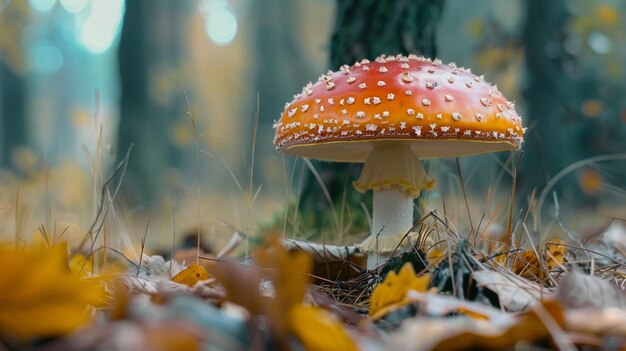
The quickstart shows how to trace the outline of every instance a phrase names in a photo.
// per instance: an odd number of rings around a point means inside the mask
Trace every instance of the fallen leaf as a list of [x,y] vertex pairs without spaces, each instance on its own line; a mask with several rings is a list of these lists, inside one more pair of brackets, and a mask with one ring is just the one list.
[[558,239],[553,239],[546,243],[545,247],[546,257],[545,256],[547,266],[549,270],[552,270],[562,266],[565,260],[566,250],[565,241]]
[[571,309],[565,312],[566,326],[567,330],[571,332],[591,334],[605,336],[617,336],[626,337],[626,314],[624,309],[616,308],[606,308],[602,309],[592,308],[587,308],[583,309]]
[[517,312],[525,310],[534,303],[538,301],[542,296],[545,297],[553,295],[552,292],[534,283],[515,275],[508,275],[495,271],[482,270],[473,272],[472,277],[479,286],[483,286],[495,292],[498,296],[500,305],[510,312]]
[[340,351],[344,350],[348,351],[357,350],[357,346],[347,333],[343,324],[338,321],[330,312],[320,308],[301,304],[292,308],[289,314],[289,324],[292,332],[302,343],[307,351],[313,351],[318,350],[323,351]]
[[[508,315],[488,306],[481,307],[483,312],[490,319],[476,319],[464,317],[439,318],[437,319],[422,317],[406,321],[397,333],[388,338],[389,342],[386,349],[415,351],[420,350],[482,350],[486,349],[499,350],[512,348],[518,341],[531,342],[550,339],[550,328],[545,325],[552,322],[558,327],[564,325],[563,313],[557,302],[547,301],[541,305],[519,316]],[[422,303],[428,305],[438,305],[442,310],[451,308],[445,303],[434,303],[432,297],[446,297],[448,302],[452,299],[458,299],[448,296],[428,296],[427,300],[424,294],[410,293],[414,299],[419,295],[423,296]],[[476,307],[477,303],[471,303],[473,311]]]
[[193,287],[197,282],[205,280],[210,278],[210,275],[204,266],[193,263],[185,269],[179,273],[172,277],[172,281],[181,284],[185,285],[189,287]]
[[373,292],[371,298],[369,314],[374,320],[379,319],[391,310],[405,305],[411,301],[407,299],[407,292],[411,290],[422,292],[426,291],[430,280],[430,275],[425,275],[417,278],[411,263],[406,263],[400,270],[397,275],[394,271],[390,271],[383,282],[376,287]]
[[571,271],[561,281],[557,293],[557,297],[565,307],[574,308],[599,307],[603,308],[612,307],[626,308],[626,293],[618,287],[600,278],[583,274],[575,271]]
[[105,293],[97,279],[81,279],[70,270],[68,263],[67,246],[57,245],[49,248],[34,250],[26,250],[4,247],[0,247],[0,329],[12,334],[21,339],[49,336],[58,336],[68,333],[89,322],[91,318],[89,306],[101,303]]
[[264,268],[264,275],[273,282],[274,298],[264,304],[265,313],[269,316],[272,321],[275,334],[280,341],[285,341],[288,333],[293,331],[294,325],[291,325],[288,316],[291,308],[302,303],[308,286],[312,278],[308,275],[313,266],[313,260],[311,256],[305,252],[300,251],[290,252],[284,247],[276,236],[273,236],[268,239],[268,247],[264,249],[256,251],[255,260],[260,267]]

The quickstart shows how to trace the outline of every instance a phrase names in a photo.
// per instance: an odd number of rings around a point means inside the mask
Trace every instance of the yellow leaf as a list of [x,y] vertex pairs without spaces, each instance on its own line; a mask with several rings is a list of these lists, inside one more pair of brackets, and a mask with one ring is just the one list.
[[563,241],[559,239],[555,239],[546,243],[546,259],[547,265],[550,270],[561,266],[564,262],[566,251],[566,247]]
[[99,304],[104,296],[104,291],[100,286],[98,280],[92,279],[84,280],[72,273],[68,265],[67,249],[65,245],[57,245],[50,248],[38,250],[22,250],[6,247],[0,247],[0,330],[4,330],[20,339],[64,335],[89,322],[92,317],[88,306]]
[[357,346],[347,333],[342,323],[335,319],[332,314],[321,308],[301,304],[291,308],[288,319],[291,333],[297,337],[302,343],[307,351],[315,351],[319,350],[330,351],[345,351],[357,350]]
[[86,258],[83,254],[77,253],[71,257],[69,263],[70,269],[72,273],[82,278],[88,278],[89,274],[93,272],[92,265],[92,260]]
[[174,276],[171,281],[192,287],[199,281],[205,280],[210,278],[210,275],[204,266],[193,263],[188,267]]
[[309,274],[313,266],[313,260],[310,255],[302,251],[288,252],[280,242],[277,236],[273,236],[268,240],[269,244],[268,249],[257,251],[255,259],[261,267],[272,270],[269,273],[273,275],[276,292],[276,297],[281,300],[282,308],[285,310],[300,303],[304,297],[307,287],[311,280]]
[[375,288],[372,294],[369,314],[373,319],[377,319],[383,316],[392,309],[403,306],[411,301],[406,298],[407,291],[412,290],[422,292],[426,291],[430,280],[430,275],[426,275],[419,277],[416,276],[412,264],[406,263],[397,274],[393,271],[388,273],[384,281]]

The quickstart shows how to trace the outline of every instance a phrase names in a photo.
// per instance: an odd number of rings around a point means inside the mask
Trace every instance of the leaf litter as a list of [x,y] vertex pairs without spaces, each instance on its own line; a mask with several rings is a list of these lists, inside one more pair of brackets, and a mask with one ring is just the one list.
[[[523,344],[533,348],[569,350],[584,347],[599,348],[626,345],[626,294],[624,290],[624,257],[620,253],[621,225],[612,225],[598,245],[613,245],[613,252],[589,244],[585,247],[554,239],[537,248],[507,249],[461,238],[434,215],[417,227],[415,251],[400,254],[388,263],[369,271],[364,268],[366,256],[357,247],[325,245],[272,236],[254,250],[247,261],[235,260],[224,254],[219,257],[200,256],[200,262],[166,261],[163,257],[143,255],[140,266],[129,260],[118,260],[115,269],[99,270],[100,261],[81,254],[70,255],[67,245],[18,249],[7,246],[0,248],[0,343],[6,350],[62,350],[236,350],[249,349],[272,350],[432,350],[511,349]],[[442,234],[446,240],[434,239]]]

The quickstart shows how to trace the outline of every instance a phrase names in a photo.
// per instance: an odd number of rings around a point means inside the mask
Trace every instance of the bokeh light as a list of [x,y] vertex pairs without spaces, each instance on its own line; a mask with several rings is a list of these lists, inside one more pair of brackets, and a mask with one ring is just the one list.
[[199,11],[205,18],[205,29],[208,36],[212,41],[218,45],[228,45],[235,37],[237,33],[237,25],[238,27],[236,16],[226,0],[201,0],[198,4]]
[[63,65],[63,55],[57,47],[46,41],[42,41],[34,44],[31,49],[30,56],[31,64],[35,71],[38,73],[51,75],[59,71]]
[[225,7],[216,11],[213,11],[207,16],[206,21],[205,28],[208,35],[212,41],[219,45],[227,45],[235,38],[237,31],[237,21],[233,13]]
[[60,0],[60,2],[64,9],[69,12],[74,14],[80,12],[85,6],[87,4],[87,0]]
[[29,0],[29,5],[30,3],[31,7],[38,11],[44,12],[49,10],[55,5],[56,1],[57,0]]
[[81,43],[85,49],[92,53],[97,54],[107,51],[111,46],[118,34],[121,26],[121,20],[124,10],[124,4],[123,0],[95,0],[91,3],[90,12],[83,25],[80,37]]
[[607,54],[613,51],[613,44],[611,39],[605,34],[598,31],[595,31],[589,34],[588,40],[588,44],[591,49],[595,52],[599,54]]

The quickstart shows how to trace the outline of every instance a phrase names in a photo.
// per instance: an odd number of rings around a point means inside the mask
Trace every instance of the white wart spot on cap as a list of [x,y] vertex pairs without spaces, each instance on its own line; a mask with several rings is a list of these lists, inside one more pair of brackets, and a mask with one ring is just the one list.
[[407,83],[409,83],[413,81],[414,79],[412,75],[407,72],[404,72],[402,78],[403,81]]
[[379,72],[382,73],[387,73],[388,71],[388,70],[385,66],[381,66],[379,69]]
[[424,115],[421,113],[417,113],[416,118],[422,120],[424,119]]
[[355,98],[353,97],[348,97],[346,100],[347,104],[352,105],[350,104],[354,104],[355,100]]
[[293,108],[289,110],[288,113],[288,117],[292,117],[296,114],[297,110],[297,108]]
[[376,96],[372,98],[374,105],[377,105],[381,103],[381,99],[378,97]]
[[488,98],[481,98],[480,101],[483,105],[487,107],[491,106],[492,103],[490,99]]
[[378,81],[377,84],[377,86],[382,87],[386,85],[387,84],[383,81]]
[[422,103],[425,106],[429,106],[431,105],[431,101],[428,99],[424,99],[423,98]]
[[358,118],[364,118],[365,116],[365,112],[363,111],[357,111],[356,116]]
[[457,121],[461,120],[462,116],[461,114],[457,112],[453,112],[452,115],[452,119],[456,121]]
[[352,76],[351,76],[347,78],[347,83],[351,84],[352,83],[356,81],[356,78]]
[[479,121],[483,120],[484,116],[482,114],[477,112],[476,114],[475,112],[475,116],[478,121]]
[[382,114],[383,117],[389,117],[390,115],[389,111],[383,111]]
[[306,112],[309,108],[309,105],[307,104],[305,104],[300,107],[300,108],[302,112]]
[[445,101],[450,102],[454,101],[454,100],[453,96],[449,95],[445,95]]
[[415,114],[415,110],[410,108],[406,110],[407,114],[410,116],[416,115]]
[[394,100],[395,96],[393,93],[389,93],[388,95],[387,93],[387,100],[391,101]]
[[405,93],[405,95],[410,96],[412,95],[412,91],[410,90],[406,90]]
[[326,90],[330,90],[334,88],[335,87],[335,83],[331,81],[328,81],[326,84]]
[[357,86],[361,89],[365,89],[367,87],[366,83],[362,83]]

